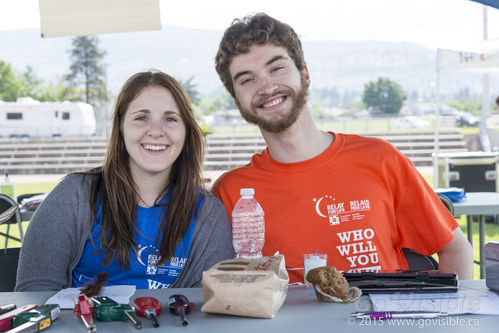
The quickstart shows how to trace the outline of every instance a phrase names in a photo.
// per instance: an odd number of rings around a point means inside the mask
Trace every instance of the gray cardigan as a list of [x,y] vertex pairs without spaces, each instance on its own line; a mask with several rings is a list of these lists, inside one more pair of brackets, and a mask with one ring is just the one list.
[[[20,254],[15,291],[35,291],[56,290],[71,287],[72,277],[72,272],[79,261],[89,234],[90,204],[90,192],[91,176],[76,175],[72,174],[64,178],[51,192],[36,211],[28,227]],[[194,233],[189,257],[177,279],[169,286],[173,288],[188,287],[201,287],[202,272],[219,261],[234,257],[230,224],[225,207],[219,199],[208,191],[206,200],[201,210]]]

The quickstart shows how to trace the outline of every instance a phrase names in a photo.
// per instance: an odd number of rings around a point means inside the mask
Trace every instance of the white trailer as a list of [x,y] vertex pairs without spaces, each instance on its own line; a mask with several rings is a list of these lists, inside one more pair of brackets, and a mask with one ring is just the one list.
[[26,97],[24,98],[18,98],[16,102],[8,102],[0,101],[0,137],[38,137],[61,136],[85,136],[94,135],[96,130],[96,121],[94,112],[91,105],[84,103],[79,103],[66,101],[62,102],[40,102]]

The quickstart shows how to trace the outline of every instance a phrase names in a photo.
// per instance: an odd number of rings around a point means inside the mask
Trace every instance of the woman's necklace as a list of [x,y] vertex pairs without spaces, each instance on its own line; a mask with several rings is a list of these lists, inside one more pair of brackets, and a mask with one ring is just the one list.
[[138,205],[145,208],[151,208],[155,206],[156,204],[156,200],[151,204],[148,203],[139,196],[139,198],[138,196],[139,201]]

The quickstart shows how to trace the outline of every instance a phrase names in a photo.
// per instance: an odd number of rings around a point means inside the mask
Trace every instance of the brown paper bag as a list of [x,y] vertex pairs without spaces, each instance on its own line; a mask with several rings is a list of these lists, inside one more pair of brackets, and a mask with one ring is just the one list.
[[255,259],[230,259],[218,263],[203,273],[203,282],[204,304],[200,310],[206,312],[264,318],[273,318],[286,299],[289,278],[286,270],[283,254]]

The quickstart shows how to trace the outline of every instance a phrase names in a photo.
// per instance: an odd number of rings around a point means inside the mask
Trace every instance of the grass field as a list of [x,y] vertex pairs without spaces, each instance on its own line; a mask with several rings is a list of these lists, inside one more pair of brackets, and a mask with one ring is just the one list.
[[23,195],[21,194],[36,193],[42,193],[51,191],[55,186],[58,183],[52,182],[47,182],[45,183],[22,183],[16,184],[16,191],[18,196]]
[[[57,183],[53,182],[49,183],[16,183],[16,194],[19,196],[23,194],[34,193],[42,193],[51,191],[55,187]],[[19,230],[17,225],[11,224],[10,227],[9,234],[15,237],[19,238]],[[14,247],[19,247],[21,246],[20,242],[14,241],[16,240],[9,239],[7,245],[9,248]],[[4,225],[0,225],[0,232],[7,233],[8,225],[2,224]],[[0,236],[0,246],[4,246],[5,242],[5,237]],[[25,231],[29,223],[30,222],[23,222],[23,230]]]
[[[394,124],[397,118],[371,118],[362,120],[356,119],[351,119],[331,121],[317,121],[317,124],[320,129],[340,133],[348,133],[364,135],[372,135],[385,133],[396,134],[409,134],[428,133],[433,134],[434,130],[432,126],[424,128],[415,128],[411,129],[403,128],[397,128]],[[246,124],[248,125],[226,126],[218,126],[210,135],[210,137],[249,137],[262,136],[257,126]],[[458,129],[463,134],[475,134],[479,131],[477,127],[462,127]],[[440,133],[451,132],[455,132],[457,128],[440,128]],[[433,124],[433,119],[429,121]]]
[[[17,190],[17,195],[28,193],[37,193],[50,191],[55,187],[56,183],[22,183],[16,184]],[[485,229],[485,243],[492,241],[499,241],[499,225],[491,223],[487,223]],[[473,222],[473,243],[475,260],[479,260],[479,247],[478,222]],[[466,224],[466,217],[461,215],[457,220],[463,233],[467,233]],[[18,229],[16,225],[11,225],[10,231],[12,235],[19,237]],[[433,174],[423,174],[424,177],[432,186],[433,182]],[[19,247],[20,243],[13,240],[9,240],[8,247]],[[475,264],[474,271],[474,278],[479,280],[479,266]],[[0,225],[0,231],[5,232],[7,227],[6,225]],[[4,245],[5,238],[0,235],[0,244]],[[26,229],[29,222],[23,222],[24,231]]]

